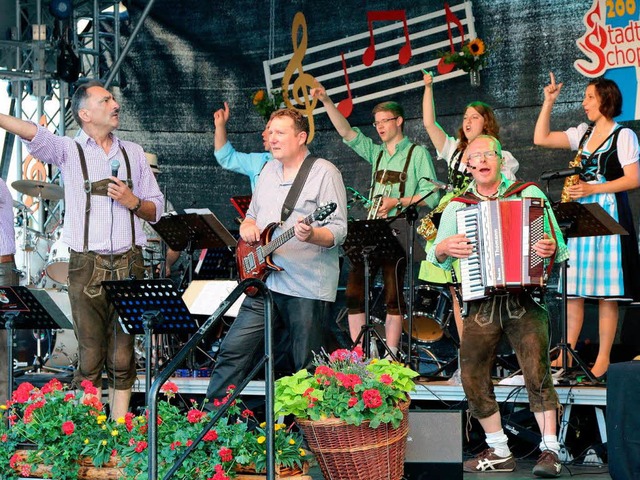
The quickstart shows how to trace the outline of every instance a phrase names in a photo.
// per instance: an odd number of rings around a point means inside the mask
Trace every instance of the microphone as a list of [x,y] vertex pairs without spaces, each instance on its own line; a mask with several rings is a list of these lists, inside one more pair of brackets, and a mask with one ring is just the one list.
[[546,171],[541,174],[539,178],[540,181],[551,180],[557,179],[564,178],[574,175],[579,174],[583,171],[581,167],[572,167],[564,169],[551,171]]
[[112,176],[117,177],[120,164],[119,160],[117,158],[113,158],[110,163],[111,167],[111,172]]
[[449,192],[453,191],[453,186],[436,180],[431,179],[427,177],[422,177],[422,179],[427,181],[431,183],[435,188],[437,190],[443,190],[447,192]]

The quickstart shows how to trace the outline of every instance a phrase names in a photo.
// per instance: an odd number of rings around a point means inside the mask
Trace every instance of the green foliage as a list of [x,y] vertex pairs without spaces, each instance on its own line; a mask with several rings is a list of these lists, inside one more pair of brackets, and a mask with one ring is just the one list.
[[[117,460],[126,480],[146,479],[148,475],[148,411],[138,415],[130,413],[116,421],[108,420],[102,405],[94,394],[95,388],[88,383],[81,399],[66,390],[56,379],[40,389],[24,383],[15,391],[11,401],[0,407],[4,415],[0,430],[0,471],[3,479],[17,479],[19,469],[22,476],[27,476],[39,465],[50,465],[52,478],[59,480],[77,479],[80,457],[88,457],[97,468],[109,461]],[[176,473],[176,478],[227,480],[234,477],[236,466],[254,466],[258,469],[264,469],[266,464],[266,452],[263,444],[266,439],[265,424],[259,424],[251,411],[234,402],[227,412],[209,431]],[[161,389],[165,397],[158,402],[158,446],[159,474],[161,479],[200,434],[211,419],[211,415],[194,402],[175,401],[178,388],[168,381]],[[301,447],[302,437],[300,433],[287,430],[284,424],[278,424],[275,428],[276,464],[287,467],[302,466],[306,453]],[[231,386],[225,399],[216,403],[218,407],[227,402],[235,386]],[[15,453],[26,442],[30,448],[26,453]]]
[[475,71],[479,70],[486,65],[489,50],[481,39],[477,38],[463,44],[460,50],[451,52],[452,51],[442,52],[438,56],[443,59],[446,64],[452,64],[466,72]]
[[376,428],[382,423],[390,423],[397,429],[403,417],[402,412],[397,407],[399,403],[409,400],[407,394],[415,389],[414,379],[418,373],[397,363],[384,359],[367,361],[363,358],[361,349],[357,348],[353,351],[338,350],[329,355],[325,353],[315,358],[315,374],[302,370],[290,376],[284,377],[276,381],[275,390],[275,415],[293,415],[297,417],[316,421],[331,418],[339,418],[349,424],[361,425],[363,421],[369,421],[370,428]]
[[268,96],[265,90],[261,89],[254,92],[249,96],[255,109],[262,118],[267,122],[268,122],[272,113],[277,110],[280,109],[283,103],[283,95],[281,90],[272,90]]

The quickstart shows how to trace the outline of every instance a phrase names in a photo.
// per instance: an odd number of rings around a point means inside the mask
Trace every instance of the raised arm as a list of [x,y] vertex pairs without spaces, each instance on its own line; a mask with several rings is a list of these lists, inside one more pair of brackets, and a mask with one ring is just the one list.
[[544,88],[544,101],[538,118],[535,126],[534,135],[534,144],[540,146],[550,148],[561,148],[570,149],[570,144],[567,135],[561,131],[551,131],[550,124],[551,111],[563,85],[563,83],[556,84],[554,74],[550,71],[550,84]]
[[316,98],[322,102],[326,110],[328,116],[334,127],[338,133],[344,140],[348,141],[352,140],[357,136],[357,132],[353,129],[345,117],[340,112],[327,94],[325,89],[319,82],[315,81],[314,86],[310,91],[313,98]]
[[435,107],[433,96],[433,76],[429,73],[424,75],[425,88],[423,98],[423,124],[431,141],[438,152],[441,152],[444,147],[446,139],[446,134],[440,125],[436,122]]
[[34,138],[37,132],[37,126],[34,124],[9,115],[0,114],[0,129],[6,130],[8,132],[16,135],[23,139],[30,141]]
[[214,112],[213,116],[215,129],[214,136],[214,145],[215,151],[219,151],[227,142],[227,137],[226,124],[228,121],[230,114],[228,103],[224,101],[224,108],[218,110]]

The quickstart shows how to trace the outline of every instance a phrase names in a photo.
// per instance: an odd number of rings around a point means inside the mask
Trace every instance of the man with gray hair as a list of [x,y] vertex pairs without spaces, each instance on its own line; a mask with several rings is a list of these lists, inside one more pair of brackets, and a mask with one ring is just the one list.
[[112,94],[99,81],[89,81],[77,87],[71,102],[72,113],[80,128],[75,138],[57,136],[42,126],[0,113],[0,128],[19,136],[32,155],[60,169],[64,181],[66,210],[63,239],[70,247],[69,278],[69,294],[78,346],[78,365],[74,378],[75,388],[88,379],[101,392],[103,368],[107,371],[111,417],[115,419],[124,416],[128,409],[132,386],[136,378],[134,351],[134,337],[125,333],[117,320],[114,306],[108,302],[101,281],[106,280],[120,280],[132,277],[142,279],[145,272],[141,251],[147,240],[140,221],[158,222],[163,212],[164,199],[140,145],[119,139],[112,132],[119,127],[120,107]]

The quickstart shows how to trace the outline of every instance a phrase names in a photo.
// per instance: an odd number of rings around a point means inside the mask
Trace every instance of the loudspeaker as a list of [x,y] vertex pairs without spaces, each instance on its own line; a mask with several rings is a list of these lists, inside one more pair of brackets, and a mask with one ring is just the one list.
[[607,375],[607,400],[606,421],[609,474],[613,480],[640,479],[640,415],[638,415],[638,399],[640,395],[640,361],[630,361],[610,365]]
[[440,410],[414,410],[409,412],[409,430],[404,468],[405,472],[404,477],[409,480],[454,480],[463,478],[462,460],[463,456],[463,419],[461,410],[444,411]]

